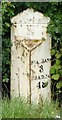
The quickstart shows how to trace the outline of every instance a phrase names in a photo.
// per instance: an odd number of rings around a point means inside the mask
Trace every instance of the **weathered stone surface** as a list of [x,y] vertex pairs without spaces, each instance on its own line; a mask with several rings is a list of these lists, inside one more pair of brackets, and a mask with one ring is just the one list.
[[[32,101],[34,102],[45,101],[46,99],[50,101],[51,97],[51,91],[50,84],[51,86],[50,77],[50,72],[49,74],[50,68],[50,61],[51,57],[50,52],[51,44],[51,40],[48,33],[47,32],[47,26],[50,19],[49,18],[44,16],[43,14],[38,12],[34,12],[33,9],[28,9],[24,11],[11,19],[12,26],[11,29],[11,38],[13,46],[12,45],[11,54],[11,97],[24,96],[22,97],[28,98],[26,99],[30,102]],[[44,88],[45,84],[47,84],[46,87],[45,86]]]

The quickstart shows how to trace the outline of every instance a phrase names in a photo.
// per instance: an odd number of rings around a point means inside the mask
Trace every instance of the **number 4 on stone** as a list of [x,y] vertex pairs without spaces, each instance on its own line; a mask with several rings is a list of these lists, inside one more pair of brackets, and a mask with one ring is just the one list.
[[41,89],[41,85],[39,81],[37,85],[38,89]]
[[[42,88],[44,88],[48,85],[48,81],[44,82],[42,82]],[[41,85],[40,80],[37,85],[38,89],[41,89]]]

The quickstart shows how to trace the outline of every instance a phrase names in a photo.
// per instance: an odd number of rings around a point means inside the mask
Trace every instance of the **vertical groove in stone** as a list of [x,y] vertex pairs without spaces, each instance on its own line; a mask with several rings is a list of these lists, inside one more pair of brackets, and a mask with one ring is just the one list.
[[29,51],[29,103],[31,103],[31,51]]
[[20,98],[20,79],[19,81],[20,77],[19,79],[20,73],[19,67],[18,70],[18,93]]

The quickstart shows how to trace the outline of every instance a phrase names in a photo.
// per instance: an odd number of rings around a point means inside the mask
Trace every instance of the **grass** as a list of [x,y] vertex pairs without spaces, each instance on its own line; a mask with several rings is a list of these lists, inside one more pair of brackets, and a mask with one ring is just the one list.
[[[12,100],[11,101],[7,99],[3,99],[0,103],[0,105],[2,101],[2,118],[55,118],[57,115],[60,116],[60,110],[58,106],[58,105],[57,101],[56,103],[53,102],[49,103],[45,102],[44,105],[40,104],[38,105],[34,103],[30,104],[30,106],[27,102],[26,104],[26,101],[20,98],[16,98]],[[1,109],[0,111],[1,113]],[[0,116],[1,118],[1,114]]]

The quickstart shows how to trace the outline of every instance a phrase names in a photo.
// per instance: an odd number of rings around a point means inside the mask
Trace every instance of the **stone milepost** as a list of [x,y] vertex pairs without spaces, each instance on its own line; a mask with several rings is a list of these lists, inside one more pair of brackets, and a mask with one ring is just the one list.
[[51,45],[51,39],[48,33],[47,32],[47,26],[49,22],[49,17],[45,17],[42,13],[36,11],[35,13],[33,9],[28,9],[18,14],[14,17],[11,20],[12,25],[11,30],[11,40],[13,45],[11,49],[11,87],[11,98],[16,97],[25,97],[29,103],[34,102],[39,103],[39,101],[43,101],[44,102],[46,100],[50,101],[51,99],[51,86],[50,75],[51,57],[50,53]]

